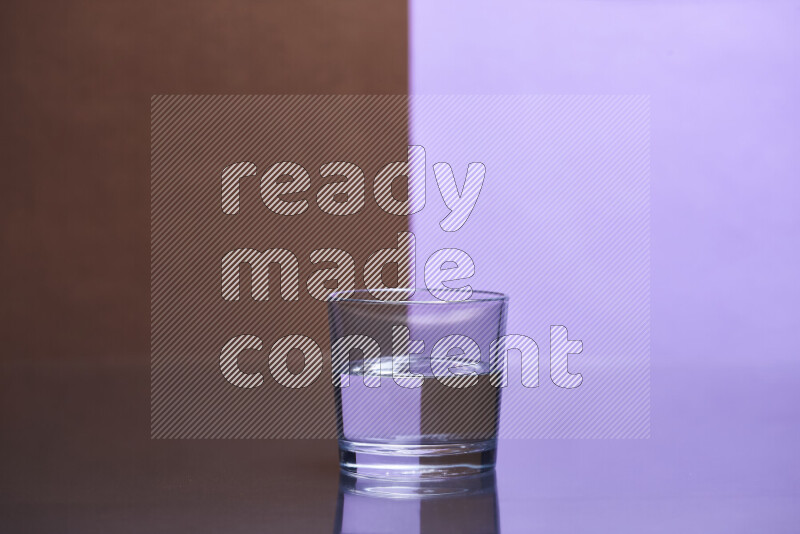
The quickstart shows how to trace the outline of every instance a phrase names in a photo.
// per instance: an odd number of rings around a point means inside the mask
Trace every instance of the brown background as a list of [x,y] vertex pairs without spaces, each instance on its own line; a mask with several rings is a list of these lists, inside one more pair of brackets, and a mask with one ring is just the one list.
[[2,216],[4,299],[2,323],[4,360],[141,360],[148,350],[149,252],[149,127],[150,97],[154,94],[405,94],[407,89],[406,6],[404,1],[200,1],[113,1],[19,1],[2,3],[2,57],[4,202]]
[[[3,531],[72,531],[175,531],[179,526],[210,531],[253,531],[260,520],[273,522],[275,531],[329,529],[331,517],[292,514],[337,490],[335,476],[325,485],[307,483],[313,472],[336,472],[335,445],[328,442],[149,441],[149,109],[151,94],[289,94],[320,93],[404,94],[407,89],[407,20],[404,0],[236,1],[98,1],[11,1],[0,6],[3,177],[2,242],[3,305],[0,321],[2,336],[2,521]],[[306,503],[287,502],[292,485],[305,485]],[[238,528],[228,521],[246,507],[252,520]],[[281,450],[280,470],[273,469]]]
[[[151,299],[152,437],[161,438],[211,437],[228,438],[336,438],[334,395],[330,380],[329,335],[326,303],[311,296],[306,285],[314,271],[336,265],[310,262],[312,250],[344,249],[352,257],[354,282],[363,288],[363,267],[375,250],[398,248],[398,233],[407,230],[408,218],[385,212],[374,199],[374,178],[386,164],[407,159],[407,97],[393,95],[269,96],[156,97],[153,106],[151,184]],[[221,294],[221,263],[227,253],[242,248],[261,251],[282,250],[294,255],[299,275],[297,300],[283,299],[282,291],[290,286],[289,265],[271,265],[268,276],[269,300],[257,301],[250,296],[256,268],[239,265],[239,300],[224,300]],[[300,389],[284,387],[273,378],[280,371],[269,363],[273,345],[290,334],[312,339],[322,352],[322,369],[313,381]],[[304,212],[292,216],[274,212],[265,205],[260,195],[261,178],[275,162],[293,161],[307,170],[309,190],[282,196],[285,200],[306,201]],[[324,212],[319,205],[328,197],[322,189],[342,176],[322,177],[318,171],[325,163],[338,161],[354,162],[364,173],[364,205],[355,213],[340,216]],[[255,389],[241,389],[227,382],[219,369],[222,346],[241,335],[256,336],[263,344],[262,350],[237,353],[237,367],[245,373],[261,373],[267,380]],[[244,159],[257,167],[256,175],[239,179],[239,211],[235,215],[223,213],[220,194],[221,170]],[[287,366],[294,374],[305,372],[305,355],[296,349],[287,354]],[[386,285],[397,286],[397,264],[387,263],[381,277]],[[347,289],[328,280],[328,289]]]

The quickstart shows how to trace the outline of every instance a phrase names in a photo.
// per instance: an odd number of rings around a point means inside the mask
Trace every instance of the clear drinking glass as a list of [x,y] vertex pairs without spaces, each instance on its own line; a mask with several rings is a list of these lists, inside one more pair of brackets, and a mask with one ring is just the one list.
[[383,289],[334,293],[329,300],[329,317],[332,342],[333,376],[341,466],[344,470],[360,476],[401,479],[436,478],[473,474],[492,469],[495,463],[500,404],[504,368],[493,356],[503,350],[496,341],[504,335],[507,310],[507,296],[495,292],[450,290],[441,301],[425,289]]

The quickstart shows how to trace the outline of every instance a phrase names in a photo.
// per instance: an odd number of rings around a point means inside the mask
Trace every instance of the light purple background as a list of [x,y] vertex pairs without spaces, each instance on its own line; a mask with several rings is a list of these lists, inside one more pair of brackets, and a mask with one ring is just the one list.
[[[437,0],[411,0],[411,92],[417,94],[651,94],[652,413],[650,440],[546,440],[502,442],[498,473],[502,532],[797,532],[800,527],[798,452],[800,448],[800,367],[793,338],[800,326],[797,313],[800,217],[798,183],[800,177],[798,75],[800,2],[651,1],[465,2]],[[426,239],[424,226],[414,226],[420,242]]]
[[[538,346],[538,365],[526,353],[525,375],[538,367],[538,387],[523,387],[519,353],[509,352],[509,384],[503,392],[500,438],[645,438],[649,436],[650,386],[649,362],[650,278],[649,98],[641,95],[582,96],[538,95],[414,96],[410,103],[411,143],[424,146],[428,167],[425,207],[412,217],[411,230],[417,234],[417,287],[429,283],[426,263],[436,250],[458,248],[468,253],[475,265],[475,275],[455,285],[505,292],[510,296],[507,333],[531,338]],[[463,184],[469,162],[480,162],[485,168],[484,184],[470,217],[457,231],[445,232],[439,226],[448,213],[433,170],[438,162],[448,162],[457,183]],[[582,351],[567,357],[569,372],[582,374],[581,386],[568,389],[551,348],[551,324],[566,327],[568,338],[583,343]]]

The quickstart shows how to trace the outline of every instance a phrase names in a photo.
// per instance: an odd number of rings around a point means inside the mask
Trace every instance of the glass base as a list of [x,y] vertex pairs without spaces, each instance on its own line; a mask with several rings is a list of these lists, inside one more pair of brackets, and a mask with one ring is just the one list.
[[339,440],[340,463],[342,470],[355,476],[399,480],[434,479],[473,475],[488,471],[494,468],[496,460],[496,440],[460,443],[418,444],[363,442]]

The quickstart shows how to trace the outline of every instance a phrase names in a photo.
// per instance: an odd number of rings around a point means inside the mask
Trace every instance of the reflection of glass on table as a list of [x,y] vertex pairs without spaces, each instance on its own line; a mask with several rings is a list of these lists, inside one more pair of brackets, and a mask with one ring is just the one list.
[[499,519],[495,475],[493,470],[477,475],[435,480],[396,481],[352,476],[342,471],[340,479],[337,511],[334,529],[335,534],[385,533],[420,534],[448,532],[457,532],[461,534],[495,534],[499,532]]

